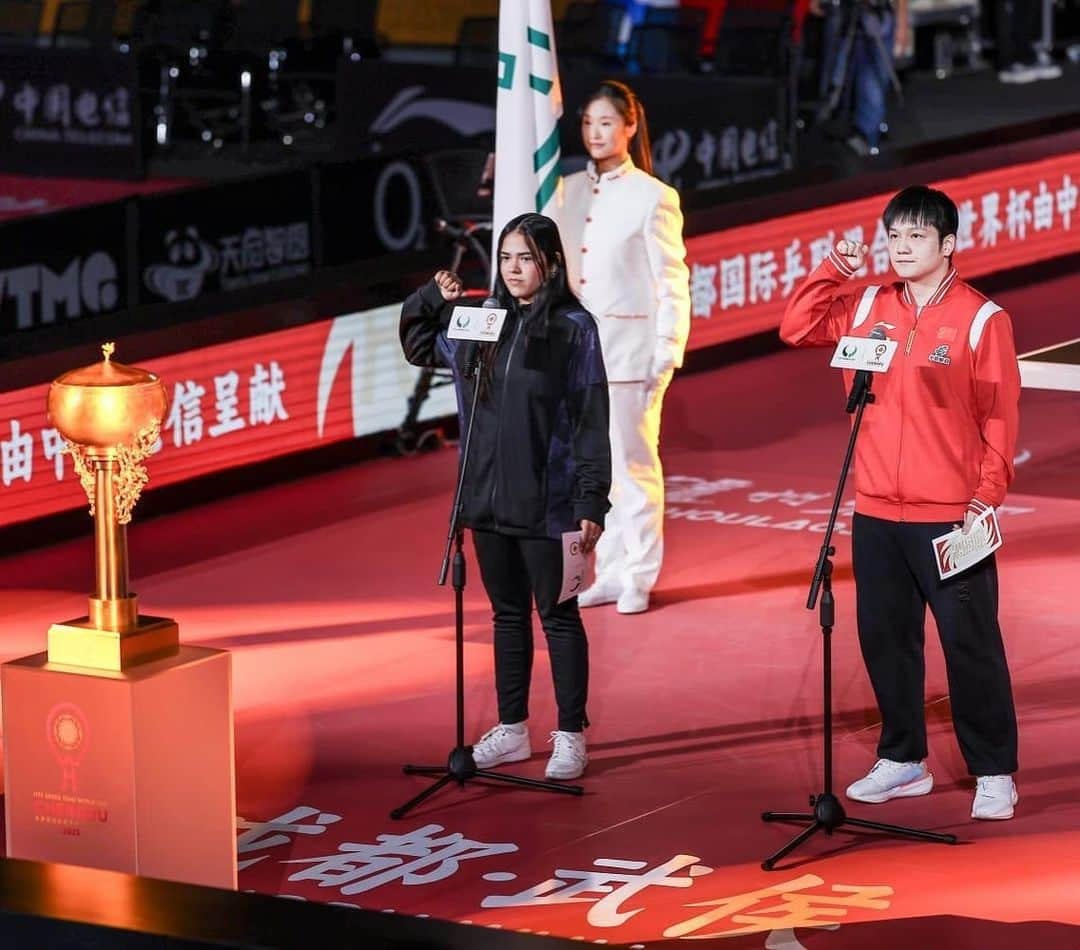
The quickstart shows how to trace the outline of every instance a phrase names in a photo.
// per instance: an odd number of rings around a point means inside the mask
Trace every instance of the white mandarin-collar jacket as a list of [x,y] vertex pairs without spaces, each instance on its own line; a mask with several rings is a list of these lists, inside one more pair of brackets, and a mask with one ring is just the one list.
[[676,190],[636,167],[629,159],[616,170],[598,175],[591,161],[587,169],[564,178],[563,208],[558,216],[571,288],[597,320],[608,381],[647,380],[656,367],[681,367],[690,325],[689,277],[682,234],[683,219]]

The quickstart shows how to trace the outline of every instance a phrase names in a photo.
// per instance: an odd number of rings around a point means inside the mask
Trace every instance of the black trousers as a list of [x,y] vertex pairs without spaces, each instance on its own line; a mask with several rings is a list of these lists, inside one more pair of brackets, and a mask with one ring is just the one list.
[[547,642],[558,712],[558,729],[578,733],[587,725],[588,647],[576,597],[556,604],[562,582],[562,542],[547,538],[518,537],[474,529],[473,536],[482,579],[493,609],[495,673],[500,722],[513,723],[528,719],[528,701],[533,661],[532,607],[534,599]]
[[961,752],[972,775],[1009,774],[1017,770],[1017,730],[1010,678],[998,620],[998,580],[993,555],[945,582],[939,579],[931,548],[931,539],[953,529],[952,523],[898,523],[856,514],[853,523],[853,561],[856,586],[859,642],[883,721],[877,755],[897,761],[919,761],[928,754],[924,709],[924,655],[926,606],[930,607],[938,626],[946,665],[953,721]]
[[1035,61],[1034,44],[1041,37],[1042,25],[1042,3],[1037,0],[997,0],[995,6],[997,47],[997,64],[999,69],[1006,69],[1015,62],[1029,64]]

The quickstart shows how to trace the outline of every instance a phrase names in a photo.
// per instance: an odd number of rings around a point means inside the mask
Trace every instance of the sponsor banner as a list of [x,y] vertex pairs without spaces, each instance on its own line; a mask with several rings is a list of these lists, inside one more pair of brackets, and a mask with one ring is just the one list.
[[[401,423],[419,371],[403,361],[398,336],[400,306],[396,304],[147,361],[144,367],[160,375],[170,397],[157,452],[148,459],[149,489],[394,428]],[[0,394],[0,527],[88,505],[60,435],[45,418],[48,383]],[[444,417],[456,411],[452,385],[433,388],[420,413],[423,419]]]
[[[785,119],[785,91],[782,85],[767,79],[737,77],[636,75],[624,77],[647,106],[655,174],[682,191],[708,189],[775,173],[787,167],[788,146]],[[412,150],[419,141],[429,150],[481,147],[492,149],[494,145],[496,78],[492,70],[472,67],[452,67],[360,61],[340,63],[338,84],[339,148],[346,155]],[[574,71],[562,77],[565,111],[558,125],[563,154],[578,157],[574,167],[583,163],[578,107],[608,74]],[[701,110],[702,101],[712,106]]]
[[496,87],[494,70],[472,67],[457,67],[361,60],[354,61],[343,58],[339,61],[337,86],[338,146],[341,153],[354,156],[415,150],[419,142],[426,151],[474,146],[482,142],[493,147]]
[[0,170],[95,178],[143,178],[144,171],[140,140],[139,98],[135,58],[118,52],[53,49],[6,48],[0,60]]
[[117,203],[15,222],[4,226],[4,250],[0,270],[0,334],[49,326],[66,321],[116,312],[127,307],[127,263],[125,250],[125,208]]
[[429,173],[418,159],[407,154],[390,157],[375,157],[323,165],[319,177],[319,202],[324,266],[335,266],[360,260],[422,248],[426,244],[430,225],[437,215],[445,215],[449,212],[438,207],[430,182]]
[[311,178],[308,171],[303,171],[163,195],[139,202],[139,236],[141,303],[188,301],[215,292],[236,290],[308,274],[316,266],[313,243]]
[[[791,293],[843,238],[866,243],[870,249],[866,270],[851,283],[886,283],[896,280],[889,262],[886,232],[879,216],[894,191],[879,195],[694,237],[687,240],[691,279],[692,325],[688,346],[698,349],[777,328]],[[1080,251],[1080,210],[1077,201],[1080,178],[1080,152],[932,183],[950,195],[960,208],[960,223],[955,260],[962,279],[968,279]]]

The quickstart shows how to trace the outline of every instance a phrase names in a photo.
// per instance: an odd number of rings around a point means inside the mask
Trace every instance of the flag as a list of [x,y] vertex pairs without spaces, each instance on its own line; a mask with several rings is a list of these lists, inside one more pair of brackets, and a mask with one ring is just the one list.
[[561,197],[559,123],[562,112],[562,94],[558,76],[553,25],[550,0],[501,0],[499,14],[499,40],[493,225],[493,245],[506,222],[522,212],[533,211],[555,216]]

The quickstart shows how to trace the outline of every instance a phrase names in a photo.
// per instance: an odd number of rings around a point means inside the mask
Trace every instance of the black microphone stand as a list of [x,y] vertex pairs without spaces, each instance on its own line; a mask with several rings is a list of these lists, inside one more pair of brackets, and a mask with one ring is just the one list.
[[823,658],[823,704],[824,790],[819,794],[810,796],[811,813],[764,812],[761,817],[765,822],[782,821],[809,823],[807,827],[788,843],[764,860],[760,866],[765,870],[772,870],[777,862],[820,830],[828,836],[844,825],[870,829],[921,840],[955,845],[956,835],[931,832],[856,818],[848,818],[841,803],[833,792],[832,730],[832,664],[831,637],[834,620],[834,601],[831,583],[833,568],[831,558],[835,553],[831,540],[857,437],[866,405],[874,401],[871,385],[871,373],[857,374],[847,411],[856,412],[826,531],[815,569],[806,606],[811,610],[815,607],[821,589],[820,612]]
[[460,523],[461,499],[470,453],[471,439],[482,375],[483,354],[480,344],[473,344],[473,350],[466,363],[464,376],[473,380],[473,391],[462,446],[458,476],[443,561],[438,580],[440,587],[445,585],[452,547],[454,551],[452,580],[455,596],[456,686],[456,744],[449,754],[446,766],[404,765],[404,773],[440,776],[430,787],[389,813],[392,819],[399,819],[454,780],[462,788],[467,781],[477,778],[571,795],[583,795],[583,786],[529,778],[476,767],[472,746],[465,744],[464,687],[464,621],[463,596],[466,580],[466,563],[463,551],[463,528]]

